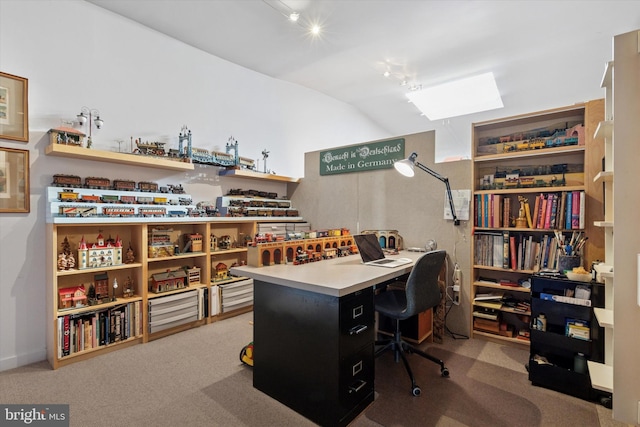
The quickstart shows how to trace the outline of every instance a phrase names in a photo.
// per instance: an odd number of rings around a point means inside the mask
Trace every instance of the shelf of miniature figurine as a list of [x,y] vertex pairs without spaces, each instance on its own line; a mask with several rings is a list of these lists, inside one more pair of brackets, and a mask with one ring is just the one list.
[[194,164],[175,160],[171,160],[155,156],[147,156],[125,153],[121,153],[87,148],[64,144],[51,144],[46,147],[45,152],[46,155],[79,159],[139,166],[180,171],[194,170]]
[[534,150],[513,151],[501,153],[477,156],[474,158],[474,162],[483,162],[501,160],[509,160],[521,158],[544,157],[555,157],[564,154],[581,153],[585,151],[585,146],[573,145],[574,146],[562,147],[557,147]]
[[97,272],[119,270],[126,269],[139,268],[143,264],[135,262],[137,263],[122,264],[106,266],[78,269],[62,270],[58,270],[56,273],[57,276],[67,276],[78,275]]
[[179,223],[233,223],[256,222],[288,222],[303,221],[303,217],[241,217],[191,217],[187,216],[183,217],[139,217],[135,216],[119,217],[96,216],[84,217],[77,217],[55,216],[47,215],[47,223],[58,224],[94,224],[98,225],[109,224],[137,224],[141,223],[145,224],[158,223],[166,224]]
[[211,250],[210,255],[214,256],[215,255],[222,255],[235,253],[239,253],[246,252],[248,251],[247,247],[240,247],[238,248],[225,249],[217,250]]
[[199,283],[194,285],[193,283],[183,288],[177,289],[156,293],[149,290],[147,295],[148,299],[158,298],[170,295],[179,294],[184,292],[191,291],[202,288],[205,288],[207,285]]
[[142,298],[138,296],[134,296],[129,298],[119,297],[114,301],[110,301],[93,305],[85,305],[80,307],[76,307],[65,309],[57,309],[57,316],[60,317],[68,315],[82,314],[94,312],[102,311],[106,309],[138,301],[142,301]]
[[241,178],[256,179],[274,181],[296,183],[300,181],[300,178],[295,178],[266,173],[262,173],[249,170],[245,169],[224,169],[219,172],[220,176]]
[[187,253],[182,253],[170,256],[158,257],[147,257],[147,261],[151,263],[152,262],[168,261],[180,259],[185,259],[196,258],[206,256],[206,252],[185,252]]

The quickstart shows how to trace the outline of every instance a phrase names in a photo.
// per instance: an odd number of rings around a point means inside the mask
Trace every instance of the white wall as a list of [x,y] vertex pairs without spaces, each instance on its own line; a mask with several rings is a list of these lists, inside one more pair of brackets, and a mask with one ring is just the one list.
[[[240,155],[257,159],[264,148],[270,151],[267,166],[278,174],[299,177],[304,174],[304,155],[307,151],[389,137],[383,130],[349,106],[313,91],[269,78],[204,53],[83,1],[0,0],[0,71],[29,78],[30,140],[28,144],[0,140],[0,146],[30,150],[31,213],[0,215],[0,371],[45,359],[45,239],[45,206],[43,194],[55,173],[71,173],[82,177],[96,176],[183,184],[196,200],[213,200],[230,188],[246,188],[252,184],[217,177],[217,168],[197,167],[194,172],[179,173],[143,168],[128,168],[108,163],[74,160],[43,155],[48,142],[47,131],[76,116],[82,106],[98,109],[105,122],[103,129],[94,133],[94,148],[117,151],[117,140],[123,140],[122,148],[129,148],[131,137],[165,142],[174,147],[183,124],[192,130],[194,147],[223,149],[230,135],[238,140]],[[283,194],[286,190],[282,184],[272,184],[263,189]]]

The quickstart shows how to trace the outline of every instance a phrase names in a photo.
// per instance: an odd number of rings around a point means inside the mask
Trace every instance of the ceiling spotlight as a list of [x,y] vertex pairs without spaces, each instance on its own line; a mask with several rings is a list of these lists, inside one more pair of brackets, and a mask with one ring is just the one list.
[[319,25],[315,24],[311,27],[311,33],[315,35],[318,35],[320,33],[321,29]]
[[289,17],[290,21],[295,22],[297,22],[300,16],[300,14],[296,12],[291,12],[289,15]]
[[386,71],[385,71],[383,75],[384,77],[388,77],[390,76],[390,72],[388,70]]

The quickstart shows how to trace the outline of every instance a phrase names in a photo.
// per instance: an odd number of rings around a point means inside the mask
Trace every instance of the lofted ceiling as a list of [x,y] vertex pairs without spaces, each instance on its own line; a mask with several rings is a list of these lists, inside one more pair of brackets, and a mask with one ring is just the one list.
[[[355,0],[86,0],[92,3],[223,59],[263,74],[312,89],[351,105],[394,136],[435,129],[440,160],[449,157],[469,157],[470,123],[567,105],[605,96],[600,84],[606,61],[611,60],[612,36],[640,28],[640,1],[557,1]],[[421,114],[404,96],[412,85],[425,87],[489,71],[493,72],[505,106],[501,109],[432,122]],[[322,28],[319,36],[310,36],[306,26],[317,22]],[[301,17],[296,25],[284,16],[291,11],[298,11]]]

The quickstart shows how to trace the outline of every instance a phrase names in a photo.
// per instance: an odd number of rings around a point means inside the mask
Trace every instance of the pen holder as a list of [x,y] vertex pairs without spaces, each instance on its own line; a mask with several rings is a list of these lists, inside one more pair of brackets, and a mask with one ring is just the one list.
[[558,269],[561,273],[567,270],[571,271],[573,268],[581,266],[582,262],[581,256],[575,255],[560,255],[558,259]]

